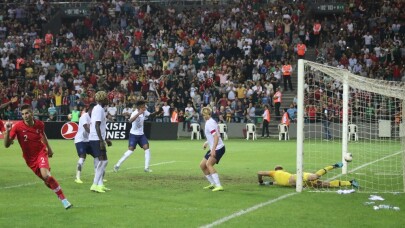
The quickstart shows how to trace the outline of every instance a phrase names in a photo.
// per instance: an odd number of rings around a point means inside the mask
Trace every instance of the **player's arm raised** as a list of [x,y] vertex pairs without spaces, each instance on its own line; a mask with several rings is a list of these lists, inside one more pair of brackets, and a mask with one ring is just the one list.
[[128,120],[129,122],[130,123],[131,123],[137,119],[144,111],[143,109],[140,109],[136,115],[132,117]]
[[48,153],[48,157],[52,157],[53,155],[53,151],[49,144],[47,137],[44,131],[42,134],[42,136],[41,141],[46,145]]
[[8,106],[9,104],[14,103],[18,101],[18,98],[17,97],[13,97],[12,99],[11,97],[11,100],[7,102],[0,105],[0,109],[2,109]]
[[12,143],[12,139],[10,137],[10,132],[12,128],[12,123],[9,121],[7,121],[5,125],[4,140],[4,144],[5,148],[8,148]]

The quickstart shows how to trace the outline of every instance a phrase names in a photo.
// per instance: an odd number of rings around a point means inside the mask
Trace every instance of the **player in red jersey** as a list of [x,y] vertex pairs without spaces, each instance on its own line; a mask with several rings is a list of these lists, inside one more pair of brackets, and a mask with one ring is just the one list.
[[23,121],[19,121],[12,126],[11,122],[7,122],[5,127],[6,127],[4,134],[4,145],[7,149],[11,145],[14,139],[17,138],[23,152],[23,156],[28,167],[30,167],[35,174],[44,181],[45,185],[56,193],[58,197],[62,202],[65,209],[71,208],[72,204],[66,199],[58,182],[51,176],[49,163],[48,161],[48,157],[52,157],[53,153],[44,131],[44,123],[33,118],[32,106],[26,104],[21,106],[21,110]]

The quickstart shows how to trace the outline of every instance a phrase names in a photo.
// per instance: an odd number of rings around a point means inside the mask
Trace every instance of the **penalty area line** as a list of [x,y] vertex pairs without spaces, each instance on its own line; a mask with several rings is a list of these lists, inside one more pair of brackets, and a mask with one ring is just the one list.
[[202,228],[210,228],[221,224],[235,218],[251,212],[261,208],[284,199],[295,195],[299,193],[295,192],[294,192],[292,193],[286,194],[274,199],[258,204],[246,209],[243,209],[237,212],[230,215],[217,220],[209,224],[207,224],[199,227]]
[[[8,186],[2,187],[0,187],[0,191],[2,189],[11,189],[16,188],[29,186],[42,183],[44,182],[36,181],[38,182],[32,182],[21,184]],[[168,161],[166,162],[162,162],[149,165],[151,166],[156,166],[170,164],[177,162],[175,161]],[[122,169],[123,170],[130,170],[139,168],[143,168],[145,166],[137,166],[139,167],[134,167]],[[58,180],[65,180],[72,179],[72,177],[67,177],[63,178],[58,178]],[[105,172],[107,173],[111,173],[114,171],[109,170]],[[89,174],[87,175],[81,175],[84,176],[92,176]]]

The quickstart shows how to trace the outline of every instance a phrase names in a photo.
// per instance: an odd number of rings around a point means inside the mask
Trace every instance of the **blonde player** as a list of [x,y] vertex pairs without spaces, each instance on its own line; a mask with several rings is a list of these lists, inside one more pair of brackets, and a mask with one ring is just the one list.
[[207,179],[211,183],[203,189],[212,189],[213,192],[219,191],[223,191],[225,189],[221,185],[218,174],[214,167],[214,165],[219,163],[220,160],[225,153],[225,146],[220,136],[218,125],[216,121],[211,117],[212,110],[205,106],[202,110],[202,114],[205,121],[205,135],[207,139],[203,146],[204,150],[209,144],[209,149],[200,163],[200,167]]

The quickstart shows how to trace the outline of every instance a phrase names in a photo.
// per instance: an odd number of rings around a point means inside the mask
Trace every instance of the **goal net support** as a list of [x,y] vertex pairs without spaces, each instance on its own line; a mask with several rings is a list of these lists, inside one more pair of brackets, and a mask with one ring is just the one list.
[[[404,82],[380,80],[352,74],[350,71],[300,59],[298,63],[297,116],[297,180],[296,191],[301,192],[304,188],[316,191],[335,191],[339,189],[351,189],[357,187],[352,184],[354,179],[360,186],[358,192],[405,192],[405,168],[405,126],[403,120],[405,120],[405,87]],[[308,173],[316,174],[320,178],[315,181],[307,181]],[[352,153],[352,162],[347,162],[344,158],[348,153]],[[332,167],[339,162],[343,162],[343,167]]]

